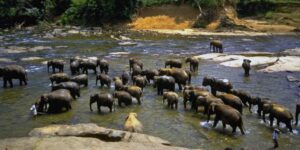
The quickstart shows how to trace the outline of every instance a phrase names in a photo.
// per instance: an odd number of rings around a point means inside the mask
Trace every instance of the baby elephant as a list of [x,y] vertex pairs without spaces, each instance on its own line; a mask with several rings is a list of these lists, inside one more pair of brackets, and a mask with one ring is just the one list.
[[137,114],[132,112],[130,113],[129,113],[128,117],[125,119],[124,130],[132,132],[142,132],[143,128],[142,130],[143,126],[137,118]]
[[243,62],[242,66],[244,70],[245,73],[244,74],[245,76],[249,76],[250,75],[249,72],[251,68],[250,64],[251,62],[252,61],[248,59],[244,59]]
[[98,112],[101,112],[101,108],[99,107],[104,106],[109,107],[111,113],[112,111],[112,109],[114,105],[114,101],[112,95],[110,94],[95,94],[91,96],[90,97],[90,110],[93,111],[92,108],[92,104],[96,102],[97,102],[97,103]]
[[142,90],[143,92],[143,88],[146,87],[146,86],[148,82],[146,78],[146,77],[138,75],[139,76],[134,76],[133,79],[133,84],[140,87]]
[[173,92],[164,92],[163,97],[163,104],[166,98],[168,103],[168,108],[169,106],[172,110],[174,107],[175,104],[175,109],[179,108],[178,107],[178,101],[179,97],[177,93]]
[[108,75],[102,74],[98,75],[97,74],[96,81],[96,86],[98,82],[99,79],[100,81],[101,86],[102,88],[105,84],[109,89],[111,84],[111,79]]

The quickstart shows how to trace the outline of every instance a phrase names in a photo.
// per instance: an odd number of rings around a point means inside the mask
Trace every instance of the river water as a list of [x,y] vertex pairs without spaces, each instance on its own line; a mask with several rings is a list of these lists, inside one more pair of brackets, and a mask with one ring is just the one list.
[[[73,102],[71,111],[64,113],[52,115],[46,115],[33,119],[30,114],[29,107],[44,93],[50,91],[50,82],[46,67],[41,61],[21,61],[22,58],[33,57],[41,57],[47,60],[55,58],[63,59],[67,62],[71,56],[95,56],[107,59],[110,63],[110,70],[109,75],[112,77],[121,74],[123,70],[128,70],[128,58],[133,57],[141,59],[146,68],[160,68],[164,66],[164,59],[173,58],[183,59],[188,56],[208,53],[210,36],[173,36],[148,33],[125,32],[117,33],[133,39],[137,44],[133,46],[120,46],[117,41],[109,37],[112,33],[97,37],[70,36],[64,38],[44,39],[35,34],[28,31],[16,31],[14,32],[2,32],[3,38],[0,43],[0,58],[8,58],[25,67],[28,72],[29,82],[28,86],[19,86],[17,81],[14,82],[15,88],[2,89],[2,79],[0,83],[0,138],[19,137],[25,136],[34,128],[52,124],[62,124],[95,123],[101,126],[122,130],[124,120],[129,112],[138,112],[138,118],[144,126],[144,133],[168,140],[174,145],[190,148],[217,149],[222,149],[226,147],[256,149],[268,149],[272,147],[272,129],[269,125],[262,122],[255,113],[250,114],[248,108],[244,108],[243,120],[246,131],[246,135],[241,135],[238,129],[236,134],[232,135],[230,126],[223,130],[220,122],[216,128],[212,128],[212,122],[205,124],[206,116],[188,110],[184,110],[182,97],[180,101],[178,110],[167,109],[162,103],[162,97],[156,95],[156,91],[152,86],[148,86],[144,91],[142,105],[134,105],[124,108],[117,107],[115,112],[109,114],[108,109],[103,108],[104,113],[98,114],[94,105],[94,112],[89,111],[89,96],[94,93],[113,92],[113,88],[100,88],[95,85],[95,74],[89,73],[89,87],[81,89],[81,97]],[[300,73],[260,73],[253,69],[250,77],[244,78],[242,68],[230,68],[208,61],[200,61],[199,71],[192,76],[192,84],[201,85],[203,77],[208,74],[220,78],[227,78],[233,83],[234,87],[249,91],[251,94],[269,98],[288,107],[293,114],[295,110],[295,104],[299,98],[297,94],[300,90],[297,84],[286,81],[286,75],[292,75],[300,78]],[[300,47],[300,36],[261,36],[259,37],[219,37],[224,43],[226,52],[230,53],[250,51],[269,52],[277,53],[286,49]],[[300,143],[299,126],[294,128],[293,134],[289,133],[283,124],[280,128],[283,132],[279,137],[280,149],[300,149]],[[3,50],[9,46],[21,46],[25,47],[44,46],[50,46],[51,49],[36,52],[8,53]],[[70,74],[68,62],[65,64],[65,72]],[[125,52],[129,54],[121,55],[116,52]],[[11,63],[0,62],[1,66]]]

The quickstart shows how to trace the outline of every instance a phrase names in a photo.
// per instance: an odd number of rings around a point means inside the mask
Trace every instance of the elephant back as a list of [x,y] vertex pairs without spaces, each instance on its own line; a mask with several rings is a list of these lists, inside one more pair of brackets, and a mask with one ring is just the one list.
[[22,66],[16,65],[10,65],[3,68],[3,76],[8,76],[12,78],[16,78],[23,77],[26,75],[26,71],[25,70]]
[[61,89],[54,91],[48,94],[47,96],[48,100],[52,100],[63,101],[67,101],[71,102],[73,100],[73,96],[72,98],[70,91],[65,89]]

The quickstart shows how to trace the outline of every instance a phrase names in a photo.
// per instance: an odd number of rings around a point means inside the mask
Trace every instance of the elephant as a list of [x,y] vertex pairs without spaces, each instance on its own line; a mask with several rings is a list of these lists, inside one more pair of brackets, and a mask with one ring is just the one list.
[[213,52],[219,53],[223,53],[223,45],[221,41],[217,40],[212,40],[210,43],[210,51],[212,47],[213,48]]
[[77,82],[67,81],[69,82],[62,82],[56,85],[53,85],[52,87],[52,91],[58,90],[61,89],[65,89],[69,90],[74,100],[77,97],[75,96],[80,97],[80,88],[79,84],[75,83]]
[[143,126],[137,118],[137,114],[132,112],[130,113],[128,113],[130,114],[126,117],[124,125],[124,130],[131,132],[142,132],[143,128]]
[[191,82],[191,74],[186,71],[182,69],[174,68],[162,68],[160,69],[159,70],[159,75],[165,75],[174,77],[176,83],[178,84],[179,90],[182,90],[182,85],[185,86],[186,84]]
[[52,86],[54,82],[57,84],[63,82],[71,81],[70,80],[70,78],[67,74],[63,73],[54,73],[56,74],[52,74],[50,77],[49,76]]
[[109,89],[111,84],[111,79],[108,75],[104,74],[99,74],[98,76],[97,74],[96,81],[96,86],[98,82],[99,79],[100,81],[101,86],[102,88],[105,84]]
[[97,102],[97,106],[98,112],[101,112],[101,108],[99,107],[104,106],[105,106],[109,108],[111,113],[113,109],[113,106],[115,106],[114,100],[111,94],[93,94],[95,95],[91,95],[90,98],[90,110],[93,111],[92,108],[92,104],[96,102]]
[[186,61],[184,62],[189,63],[190,63],[190,71],[193,72],[197,72],[199,64],[199,61],[197,57],[190,57],[186,58]]
[[223,102],[228,105],[234,108],[240,112],[242,115],[243,108],[243,104],[240,98],[232,94],[226,93],[220,93],[216,95],[218,96],[217,97],[221,99],[222,99]]
[[6,88],[7,86],[7,81],[9,82],[11,89],[13,86],[12,78],[13,79],[19,79],[19,84],[22,85],[23,85],[23,81],[26,86],[27,84],[28,79],[27,77],[27,73],[25,69],[21,66],[17,65],[9,65],[2,68],[0,68],[0,77],[3,77],[3,87]]
[[245,76],[249,76],[250,75],[249,72],[251,68],[250,64],[251,62],[252,61],[248,59],[244,59],[242,65],[243,68],[245,73],[244,74]]
[[123,86],[124,84],[125,86],[128,82],[129,80],[129,76],[130,77],[128,72],[124,71],[123,72],[121,76]]
[[198,112],[198,107],[200,106],[204,106],[204,109],[203,114],[207,114],[208,112],[208,110],[211,104],[215,103],[218,104],[224,104],[224,101],[223,103],[222,99],[216,97],[211,94],[210,94],[206,96],[198,96],[194,104],[196,106],[192,106],[195,108],[196,112]]
[[277,121],[277,126],[279,126],[280,122],[281,122],[285,123],[287,128],[288,128],[290,132],[293,132],[292,129],[291,123],[293,119],[293,116],[291,112],[285,107],[283,105],[271,103],[272,104],[264,104],[263,109],[264,112],[269,112],[270,124],[271,128],[273,125],[273,121],[275,117]]
[[123,90],[123,85],[122,80],[118,77],[114,77],[113,81],[115,82],[115,90],[118,91]]
[[205,90],[197,89],[193,89],[195,90],[185,90],[183,96],[184,94],[184,107],[186,110],[186,104],[188,100],[191,104],[191,109],[195,109],[197,112],[197,107],[198,109],[196,102],[197,98],[200,96],[206,97],[207,96],[212,94],[209,91]]
[[229,93],[230,91],[233,87],[231,83],[231,82],[226,79],[220,80],[222,79],[217,79],[213,77],[207,76],[205,76],[202,83],[203,86],[208,86],[208,84],[211,88],[211,91],[214,96],[216,96],[216,93],[217,91]]
[[71,78],[70,81],[76,82],[76,83],[80,85],[84,85],[86,88],[88,85],[88,76],[85,74],[80,74],[82,75],[78,75]]
[[115,93],[114,91],[113,97],[118,99],[118,104],[120,107],[123,102],[126,106],[133,104],[132,103],[132,97],[128,92],[124,91],[116,91]]
[[298,118],[300,111],[300,103],[296,104],[296,106],[295,119],[296,117],[295,121],[296,119],[295,124],[297,127],[298,123]]
[[[57,113],[63,111],[63,109],[64,107],[66,112],[67,111],[70,109],[72,109],[71,104],[71,100],[72,102],[73,98],[69,90],[64,89],[60,89],[52,92],[43,94],[41,97],[39,102],[38,103],[38,112]],[[47,110],[47,105],[49,105],[48,109]]]
[[166,89],[170,91],[175,91],[175,79],[171,76],[155,76],[154,78],[154,82],[153,87],[156,88],[157,86],[157,95],[163,95],[163,90]]
[[164,92],[163,95],[163,105],[165,101],[166,98],[167,102],[167,106],[172,109],[174,108],[174,104],[175,105],[175,109],[179,108],[178,107],[178,101],[179,97],[177,93],[169,91],[170,92]]
[[142,90],[140,87],[136,86],[126,86],[125,85],[124,90],[127,92],[133,97],[137,99],[139,106],[141,104]]
[[101,73],[105,72],[105,74],[108,74],[109,68],[109,64],[107,60],[103,59],[99,60],[98,59],[98,63],[100,70]]
[[142,90],[143,92],[144,86],[145,88],[148,82],[146,78],[147,77],[141,76],[137,75],[139,76],[134,76],[133,79],[133,84],[140,87]]
[[75,60],[71,62],[70,63],[70,68],[72,76],[73,75],[81,73],[80,72],[80,60]]
[[206,121],[209,121],[211,113],[212,114],[216,114],[215,117],[213,125],[215,128],[220,119],[222,122],[224,130],[226,128],[226,124],[228,124],[233,128],[232,133],[235,133],[236,129],[236,127],[239,127],[240,130],[243,135],[245,134],[243,125],[243,121],[241,113],[234,108],[231,107],[231,106],[224,104],[218,104],[212,103],[209,108],[208,115],[208,120]]
[[142,70],[141,74],[142,76],[146,76],[148,82],[149,84],[151,79],[152,80],[154,81],[154,76],[158,76],[159,74],[158,70],[154,69],[149,70],[151,69],[149,69],[145,69],[147,70]]
[[141,75],[142,71],[142,68],[136,64],[134,64],[132,68],[131,78],[133,81],[133,77],[139,75]]
[[143,63],[139,60],[138,60],[135,58],[130,58],[129,61],[130,73],[133,68],[133,65],[135,64],[138,65],[142,70],[143,68]]
[[[275,102],[272,101],[268,98],[262,98],[258,97],[258,107],[257,112],[258,116],[261,116],[262,114],[260,113],[264,110],[263,109],[264,104],[270,104]],[[265,121],[265,115],[263,115],[263,117],[264,123]]]
[[64,61],[63,60],[53,59],[55,60],[51,60],[47,62],[47,68],[49,73],[49,68],[52,67],[52,72],[55,73],[55,71],[56,67],[59,71],[59,72],[63,72],[64,70]]
[[259,99],[259,97],[256,97],[252,96],[247,92],[243,90],[237,90],[233,89],[229,92],[232,94],[240,98],[245,106],[248,106],[249,103],[249,112],[252,113],[251,109],[252,107],[252,105],[258,105]]
[[81,59],[80,62],[79,66],[82,70],[82,74],[83,73],[89,74],[88,73],[89,68],[90,70],[94,70],[94,74],[97,74],[97,67],[98,65],[97,60],[92,59],[88,58],[84,58],[86,59]]
[[172,67],[178,68],[182,68],[182,65],[181,60],[175,59],[170,59],[166,60],[165,64],[165,68],[168,66],[170,66],[170,68],[174,68]]

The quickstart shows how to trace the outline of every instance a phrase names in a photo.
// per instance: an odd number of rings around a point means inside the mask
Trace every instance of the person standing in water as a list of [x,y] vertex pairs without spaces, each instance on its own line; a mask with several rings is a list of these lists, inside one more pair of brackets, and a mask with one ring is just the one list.
[[278,146],[279,148],[278,142],[278,138],[279,130],[278,129],[274,129],[274,131],[272,135],[273,142],[274,144],[273,148],[276,149]]
[[33,116],[36,117],[38,113],[37,112],[37,105],[38,105],[36,101],[31,107],[30,109]]

